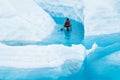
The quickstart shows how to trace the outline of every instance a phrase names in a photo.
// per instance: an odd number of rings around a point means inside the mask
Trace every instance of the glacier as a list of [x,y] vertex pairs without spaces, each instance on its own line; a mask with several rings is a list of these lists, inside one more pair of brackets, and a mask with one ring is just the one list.
[[[120,58],[119,60],[120,52],[120,32],[119,28],[120,22],[120,7],[119,9],[120,2],[119,0],[113,1],[115,0],[102,0],[98,1],[94,0],[89,1],[87,0],[76,0],[72,1],[56,0],[58,1],[50,0],[22,0],[18,1],[14,0],[3,0],[5,1],[0,0],[0,40],[0,79],[7,80],[11,80],[9,79],[16,80],[90,80],[118,80],[120,79],[119,75],[120,71]],[[62,27],[67,16],[71,21],[73,30],[69,33],[59,31]],[[43,19],[45,22],[44,24]],[[49,26],[49,31],[48,29]]]
[[[55,2],[57,1],[51,0],[43,0],[45,1],[39,0],[33,0],[41,7],[52,16],[57,17],[70,17],[70,18],[79,22],[82,22],[84,24],[85,32],[85,36],[95,35],[108,34],[116,33],[120,32],[119,27],[120,23],[119,19],[120,17],[119,13],[119,9],[118,7],[120,2],[119,1],[119,0],[116,1],[112,0],[111,1],[107,0],[104,3],[104,0],[98,1],[94,0],[90,1],[86,0],[82,0],[66,1],[62,0]],[[115,29],[117,30],[114,30]]]
[[84,7],[83,0],[79,0],[69,1],[60,0],[56,1],[52,0],[43,0],[45,1],[39,0],[33,0],[41,7],[52,16],[57,17],[64,17],[62,18],[67,17],[68,17],[79,22],[83,22],[84,20],[83,7]]
[[115,0],[105,0],[107,1],[102,0],[98,1],[94,0],[88,1],[89,0],[84,0],[84,14],[85,18],[84,16],[85,33],[86,36],[95,35],[109,34],[118,33],[120,32],[119,26],[120,24],[120,12],[119,12],[120,10],[118,6],[120,5],[120,1],[119,0],[113,1]]
[[[54,28],[56,24],[52,18],[41,8],[35,4],[36,3],[31,0],[30,1],[28,0],[23,1],[21,0],[22,1],[10,0],[12,1],[4,0],[0,0],[0,29],[1,27],[0,32],[0,39],[1,41],[8,40],[15,41],[13,40],[24,41],[40,41],[45,38],[49,35],[50,35]],[[49,29],[46,29],[46,27],[49,27]],[[22,7],[21,5],[22,3]]]
[[[2,0],[0,2],[1,5],[0,10],[1,11],[0,16],[0,25],[1,29],[0,40],[0,69],[0,79],[6,79],[4,80],[15,79],[13,80],[20,79],[24,80],[29,79],[40,79],[38,80],[47,79],[57,79],[60,77],[65,77],[65,76],[73,74],[79,71],[80,68],[82,67],[83,61],[85,57],[84,52],[85,54],[85,47],[81,45],[80,44],[83,38],[84,33],[82,32],[83,28],[83,24],[76,22],[78,21],[71,20],[74,25],[75,23],[75,30],[71,31],[74,33],[60,32],[60,28],[62,28],[62,25],[65,19],[57,17],[53,18],[53,16],[49,15],[49,13],[45,11],[34,2],[35,1],[29,0],[23,0],[19,1],[13,0],[10,1],[6,0],[2,1]],[[68,36],[67,38],[68,34],[72,34],[69,37]],[[50,75],[49,75],[52,71],[54,73]],[[59,20],[60,18],[60,21],[56,21]],[[81,36],[78,35],[82,34],[81,35]],[[27,44],[27,45],[24,44],[28,43]],[[57,27],[57,32],[56,30]],[[57,38],[55,37],[58,36]],[[78,45],[73,45],[76,44]]]
[[[69,47],[61,45],[56,45],[40,46],[34,46],[36,45],[32,46],[33,45],[25,46],[14,46],[14,47],[6,45],[0,44],[0,66],[10,67],[11,65],[11,67],[22,68],[37,68],[52,67],[56,67],[61,65],[64,64],[65,61],[68,60],[74,59],[82,61],[84,60],[85,54],[84,56],[85,47],[81,45],[74,45],[71,47]],[[6,49],[8,50],[5,50]]]

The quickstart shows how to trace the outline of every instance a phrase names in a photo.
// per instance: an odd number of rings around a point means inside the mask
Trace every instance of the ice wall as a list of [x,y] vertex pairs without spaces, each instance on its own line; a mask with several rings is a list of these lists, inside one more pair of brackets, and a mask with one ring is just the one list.
[[[55,26],[55,22],[53,20],[43,9],[36,5],[34,1],[30,0],[18,0],[20,1],[12,0],[0,0],[0,40],[27,40],[31,41],[29,40],[34,40],[38,41],[39,39],[39,41],[45,38],[49,35],[50,35],[53,30],[54,26]],[[48,28],[49,26],[49,30]]]
[[33,1],[37,2],[39,6],[40,6],[44,9],[51,15],[57,17],[70,17],[72,19],[80,22],[82,20],[83,23],[84,21],[85,29],[85,33],[86,37],[88,35],[96,35],[107,34],[116,33],[120,31],[119,27],[120,23],[120,7],[119,9],[120,2],[119,0],[113,1],[115,0],[105,0],[107,1],[102,0],[98,1],[94,0],[90,1],[86,0],[80,0],[68,1],[60,0],[56,1],[52,0],[43,0],[45,1],[39,0],[35,0]]
[[[120,55],[120,43],[116,42],[118,43],[115,43],[106,47],[100,47],[98,46],[94,51],[90,52],[91,53],[87,56],[84,64],[85,68],[84,70],[86,71],[84,77],[86,77],[86,80],[90,79],[93,80],[100,80],[98,79],[103,80],[109,79],[112,80],[119,80],[120,78],[119,74],[120,72],[120,57],[119,59]],[[118,40],[120,40],[119,38]]]
[[64,18],[68,17],[79,22],[81,22],[82,21],[83,23],[83,0],[72,0],[74,1],[70,0],[56,0],[58,1],[52,0],[43,0],[45,1],[41,0],[34,0],[37,4],[38,2],[38,5],[44,9],[51,15],[55,17],[66,17]]

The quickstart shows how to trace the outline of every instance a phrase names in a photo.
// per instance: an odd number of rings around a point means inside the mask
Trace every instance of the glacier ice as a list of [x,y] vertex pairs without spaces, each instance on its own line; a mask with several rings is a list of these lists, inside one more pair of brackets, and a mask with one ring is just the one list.
[[66,17],[64,18],[68,17],[79,22],[83,22],[84,21],[83,6],[83,0],[77,0],[71,1],[67,0],[69,1],[61,0],[56,0],[58,1],[50,0],[43,0],[45,1],[39,0],[34,0],[38,5],[48,12],[51,16],[56,17]]
[[[84,0],[84,5],[82,0],[67,1],[63,0],[53,1],[55,0],[43,0],[45,1],[39,0],[34,0],[35,2],[31,0],[22,0],[18,1],[14,0],[9,1],[5,0],[4,1],[0,0],[0,36],[0,40],[38,40],[40,41],[45,38],[47,40],[49,35],[53,32],[53,27],[54,29],[55,23],[52,17],[57,17],[61,18],[65,17],[69,17],[74,20],[80,22],[84,23],[85,27],[85,38],[82,44],[84,45],[72,45],[68,47],[63,45],[60,45],[57,41],[52,45],[47,45],[42,46],[37,44],[33,45],[21,46],[10,46],[2,44],[0,44],[0,79],[10,80],[11,79],[19,79],[24,80],[29,79],[48,80],[80,80],[78,79],[85,80],[89,80],[87,79],[96,80],[107,80],[105,79],[114,80],[118,80],[120,79],[119,75],[120,71],[119,65],[120,59],[119,60],[120,48],[119,27],[120,15],[120,11],[119,7],[120,3],[119,0],[103,0],[99,1],[93,0],[92,1]],[[42,29],[46,29],[45,25],[46,26],[51,28],[50,29],[47,34],[45,31],[41,32],[38,32]],[[41,25],[42,21],[42,18],[50,24],[45,24]],[[85,12],[82,12],[84,8]],[[73,39],[74,42],[77,39]],[[43,7],[45,11],[42,10]],[[51,14],[52,18],[49,16]],[[112,33],[116,33],[117,34],[112,34]],[[15,3],[19,3],[18,5]],[[27,6],[25,6],[26,4],[27,2]],[[37,4],[34,3],[37,2]],[[22,4],[23,6],[20,5]],[[87,48],[88,50],[85,49]]]
[[62,77],[66,77],[66,76],[74,74],[77,72],[79,72],[79,69],[82,67],[83,61],[85,57],[85,47],[81,45],[73,45],[72,47],[68,47],[63,45],[56,45],[40,46],[34,45],[36,46],[31,45],[27,46],[9,46],[1,44],[0,45],[0,79],[4,79],[6,80],[13,79],[17,80],[18,79],[24,80],[29,79],[50,80],[58,79]]
[[120,58],[119,60],[120,52],[120,43],[115,43],[106,47],[99,47],[88,55],[85,60],[84,67],[85,69],[84,70],[85,74],[84,72],[85,75],[83,76],[86,76],[86,80],[90,78],[92,80],[104,80],[108,79],[113,80],[119,80],[120,78],[119,74],[120,72]]
[[40,41],[45,38],[52,33],[53,30],[56,24],[52,18],[41,8],[35,4],[36,3],[31,0],[22,0],[18,1],[14,0],[9,1],[7,0],[0,0],[0,40],[17,40],[22,41],[26,40],[33,41]]
[[118,6],[120,5],[120,4],[119,0],[113,1],[115,0],[105,0],[107,1],[102,0],[98,1],[94,0],[88,1],[89,0],[84,0],[84,20],[85,30],[85,34],[86,36],[90,35],[94,35],[109,34],[116,33],[120,32],[119,26],[120,24],[120,12],[119,12],[120,10]]
[[[98,1],[92,0],[92,2],[87,0],[82,0],[66,1],[62,0],[58,1],[50,0],[52,1],[47,0],[41,1],[43,0],[34,0],[38,5],[48,12],[51,16],[56,17],[70,17],[70,18],[79,22],[81,21],[84,25],[85,30],[85,34],[86,36],[95,35],[108,34],[115,33],[119,32],[119,26],[120,20],[119,22],[120,14],[119,16],[120,9],[118,7],[120,2],[119,1],[119,0],[116,1],[112,0],[110,1],[106,0],[104,3],[104,0]],[[115,29],[117,30],[114,30]]]
[[14,47],[1,44],[0,45],[0,66],[8,67],[25,68],[35,68],[52,67],[60,66],[65,63],[64,62],[64,61],[73,59],[80,60],[82,62],[84,60],[85,54],[84,56],[85,50],[84,46],[80,45],[74,45],[71,47],[69,47],[61,45],[57,45],[41,46],[31,46],[33,45],[25,46],[16,46]]

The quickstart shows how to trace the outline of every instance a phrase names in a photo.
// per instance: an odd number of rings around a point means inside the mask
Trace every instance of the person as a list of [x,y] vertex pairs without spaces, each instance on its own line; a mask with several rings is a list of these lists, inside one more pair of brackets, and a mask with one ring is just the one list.
[[68,32],[71,28],[71,24],[69,18],[67,18],[64,24],[64,27]]

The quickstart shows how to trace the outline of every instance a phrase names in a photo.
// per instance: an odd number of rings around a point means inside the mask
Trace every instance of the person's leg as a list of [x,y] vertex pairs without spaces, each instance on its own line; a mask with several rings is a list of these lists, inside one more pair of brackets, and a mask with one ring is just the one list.
[[69,27],[68,26],[66,30],[69,31]]

